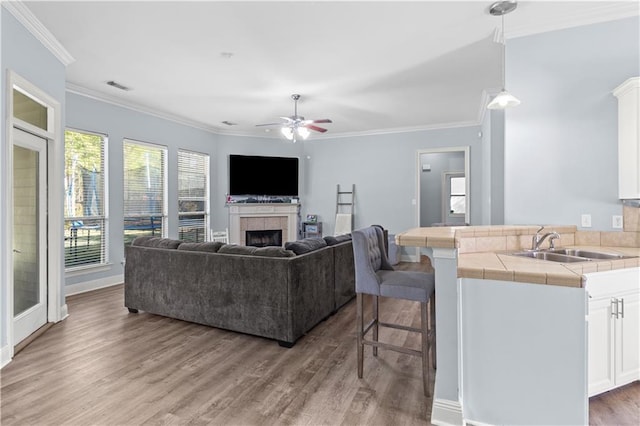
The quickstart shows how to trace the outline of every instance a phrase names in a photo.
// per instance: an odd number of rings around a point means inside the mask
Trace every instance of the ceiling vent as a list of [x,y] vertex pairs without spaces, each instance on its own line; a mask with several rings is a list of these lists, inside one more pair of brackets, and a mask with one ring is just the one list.
[[129,91],[132,89],[118,83],[114,81],[108,81],[106,84],[124,91]]

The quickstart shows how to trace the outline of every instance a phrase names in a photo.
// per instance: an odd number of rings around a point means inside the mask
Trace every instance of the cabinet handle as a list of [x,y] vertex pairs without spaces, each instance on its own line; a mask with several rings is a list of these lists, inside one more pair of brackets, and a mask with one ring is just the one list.
[[620,306],[620,318],[624,318],[624,299],[618,299]]
[[[618,299],[616,298],[612,298],[611,301],[611,316],[617,318],[615,319],[619,318],[619,310]],[[615,305],[615,310],[614,308]]]

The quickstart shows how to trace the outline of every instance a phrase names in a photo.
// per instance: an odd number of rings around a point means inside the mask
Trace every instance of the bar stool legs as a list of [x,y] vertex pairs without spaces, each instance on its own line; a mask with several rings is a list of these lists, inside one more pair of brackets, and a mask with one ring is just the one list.
[[[419,329],[401,325],[379,322],[379,297],[372,294],[372,311],[373,317],[370,323],[365,327],[363,315],[364,293],[356,293],[357,350],[357,370],[358,378],[363,378],[363,372],[364,344],[373,346],[373,355],[377,356],[378,346],[400,352],[421,357],[421,361],[423,380],[423,392],[428,398],[431,394],[429,389],[430,377],[429,354],[431,353],[433,368],[436,369],[435,332],[435,295],[431,296],[428,302],[420,302],[421,308],[421,325]],[[383,326],[408,331],[419,332],[421,336],[421,350],[419,351],[378,341],[378,332],[379,326]],[[372,330],[372,340],[367,340],[365,337],[369,330]]]

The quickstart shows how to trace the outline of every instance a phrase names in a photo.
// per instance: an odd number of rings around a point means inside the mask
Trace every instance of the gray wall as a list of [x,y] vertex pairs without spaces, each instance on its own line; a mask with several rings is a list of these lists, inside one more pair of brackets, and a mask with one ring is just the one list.
[[307,196],[303,202],[304,213],[317,213],[324,226],[324,235],[333,235],[335,220],[336,184],[350,188],[351,184],[355,184],[355,229],[377,223],[383,225],[393,234],[418,226],[420,220],[416,215],[416,206],[411,202],[416,199],[417,161],[417,151],[432,148],[470,146],[471,224],[480,224],[482,216],[481,208],[482,166],[481,140],[479,136],[480,126],[462,127],[401,133],[314,140],[307,141],[305,145],[307,160]]
[[465,224],[464,218],[451,218],[447,219],[442,217],[442,195],[443,172],[460,172],[464,173],[465,169],[464,158],[464,152],[444,152],[440,153],[420,154],[420,164],[427,164],[431,167],[429,171],[419,171],[420,179],[420,226],[430,226],[435,223],[445,222]]
[[123,276],[123,266],[121,262],[124,258],[123,231],[123,139],[129,139],[166,146],[168,150],[168,210],[169,214],[167,228],[169,237],[176,238],[178,234],[177,195],[177,157],[178,149],[186,149],[210,155],[210,164],[216,164],[216,135],[209,132],[180,124],[69,92],[66,105],[67,115],[66,127],[105,134],[108,138],[107,156],[108,166],[108,230],[109,260],[111,264],[108,269],[95,272],[75,273],[67,276],[66,285],[89,281],[102,280],[114,276]]
[[[108,138],[108,175],[109,257],[111,264],[107,269],[68,274],[66,285],[94,282],[98,285],[107,284],[113,281],[120,282],[122,278],[124,253],[123,238],[123,139],[129,139],[166,146],[168,153],[168,213],[167,236],[176,239],[178,235],[177,190],[177,153],[180,148],[208,154],[210,158],[210,174],[211,228],[224,230],[228,225],[228,213],[225,204],[225,196],[228,191],[228,154],[271,155],[301,157],[303,148],[301,143],[294,144],[280,139],[254,138],[219,135],[206,131],[73,93],[67,93],[67,127],[106,134]],[[304,188],[304,160],[301,158],[301,188]]]
[[[1,33],[0,42],[0,67],[1,71],[0,86],[0,115],[2,122],[0,137],[0,235],[7,235],[8,227],[6,212],[12,209],[6,191],[7,180],[10,170],[5,163],[10,147],[8,144],[6,124],[7,84],[7,68],[12,70],[35,85],[58,101],[64,110],[65,95],[65,67],[50,51],[45,48],[8,12],[0,6]],[[8,268],[7,259],[11,258],[11,254],[5,252],[5,247],[3,243],[0,247],[0,270],[2,274],[0,281],[0,342],[0,348],[4,348],[8,345],[7,336],[7,324],[13,319],[8,317],[4,303],[7,299],[8,286],[13,284],[5,281],[5,274]],[[60,295],[59,305],[64,305],[64,291]],[[59,276],[56,284],[63,286],[63,277]],[[62,250],[62,241],[58,246]],[[62,118],[64,123],[64,112]]]
[[581,213],[592,214],[593,229],[604,230],[612,229],[612,215],[622,215],[622,204],[617,198],[617,100],[610,92],[628,78],[640,75],[640,18],[635,17],[616,21],[569,29],[514,39],[507,42],[507,89],[522,101],[521,105],[506,112],[505,137],[505,222],[510,224],[533,223],[555,223],[580,225]]

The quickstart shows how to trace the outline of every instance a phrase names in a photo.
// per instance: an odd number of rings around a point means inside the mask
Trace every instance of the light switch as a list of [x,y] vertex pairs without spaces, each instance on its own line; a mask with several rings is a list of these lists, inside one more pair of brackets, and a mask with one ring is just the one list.
[[590,228],[592,225],[591,219],[591,215],[589,214],[582,214],[581,219],[581,226],[584,228]]

